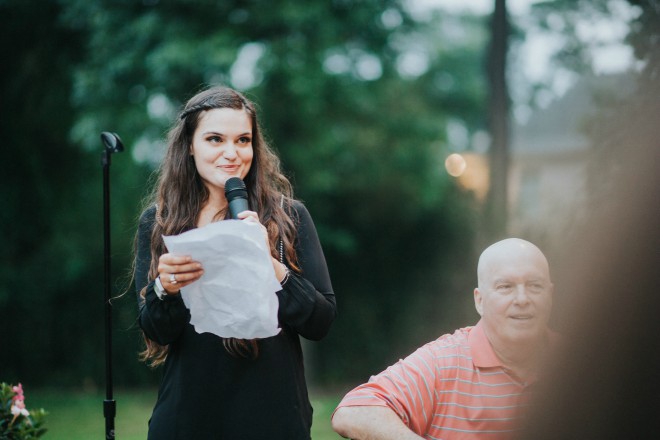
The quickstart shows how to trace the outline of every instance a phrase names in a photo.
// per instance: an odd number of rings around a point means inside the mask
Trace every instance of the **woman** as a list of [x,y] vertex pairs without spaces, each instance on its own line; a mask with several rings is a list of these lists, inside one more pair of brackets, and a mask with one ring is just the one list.
[[[325,336],[336,315],[336,304],[325,260],[312,219],[304,206],[293,198],[290,184],[280,171],[280,162],[262,136],[253,104],[237,91],[222,87],[215,87],[201,92],[188,101],[168,137],[168,149],[160,169],[153,197],[140,219],[136,240],[135,280],[140,308],[139,321],[147,346],[142,357],[153,365],[165,364],[156,404],[149,425],[149,439],[309,439],[312,415],[304,374],[300,336],[317,341]],[[190,256],[173,255],[167,252],[162,238],[228,218],[228,204],[224,191],[225,180],[238,176],[246,182],[250,209],[239,214],[239,220],[260,223],[270,250],[273,267],[282,289],[276,293],[279,302],[278,321],[282,330],[278,335],[260,340],[223,339],[211,333],[198,334],[190,323],[190,316],[179,290],[204,276],[204,268]]]

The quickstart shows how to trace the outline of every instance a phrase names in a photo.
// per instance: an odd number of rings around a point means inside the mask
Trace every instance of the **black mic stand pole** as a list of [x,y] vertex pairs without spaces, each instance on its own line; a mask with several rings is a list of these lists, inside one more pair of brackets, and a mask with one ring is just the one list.
[[114,419],[116,412],[116,405],[113,396],[112,373],[112,308],[111,301],[110,244],[110,210],[109,169],[111,161],[111,154],[123,151],[123,145],[117,134],[106,132],[101,132],[101,139],[104,145],[104,149],[102,157],[103,175],[103,195],[104,217],[104,292],[105,314],[105,341],[106,363],[106,398],[103,403],[103,409],[105,420],[105,439],[110,440],[115,439]]

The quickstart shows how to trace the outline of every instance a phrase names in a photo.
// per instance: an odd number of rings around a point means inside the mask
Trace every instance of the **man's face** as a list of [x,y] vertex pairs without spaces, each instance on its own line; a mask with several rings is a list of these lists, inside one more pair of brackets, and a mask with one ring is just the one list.
[[506,243],[483,256],[484,262],[480,261],[479,286],[474,292],[476,309],[482,317],[487,335],[494,345],[505,346],[533,343],[544,337],[551,311],[553,286],[550,280],[547,262],[541,252],[534,245],[527,246],[525,241]]

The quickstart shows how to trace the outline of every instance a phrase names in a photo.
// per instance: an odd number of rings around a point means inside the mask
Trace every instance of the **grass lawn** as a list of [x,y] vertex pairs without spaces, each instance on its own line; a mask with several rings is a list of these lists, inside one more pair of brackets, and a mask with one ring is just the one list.
[[[105,419],[103,413],[104,392],[94,393],[87,393],[65,390],[28,390],[26,392],[26,404],[28,409],[44,408],[48,413],[44,426],[49,430],[42,438],[46,440],[84,440],[103,439],[105,432]],[[144,390],[114,390],[117,412],[115,419],[116,439],[121,440],[146,440],[147,424],[157,393],[155,389]],[[330,428],[330,416],[342,396],[310,392],[314,414],[312,433],[312,440],[333,440],[342,439]]]

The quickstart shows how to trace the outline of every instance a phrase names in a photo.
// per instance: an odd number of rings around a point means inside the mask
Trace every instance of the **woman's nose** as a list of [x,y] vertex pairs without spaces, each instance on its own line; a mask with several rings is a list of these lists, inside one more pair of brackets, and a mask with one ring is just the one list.
[[232,143],[228,143],[223,150],[223,157],[224,157],[228,159],[233,159],[237,157],[237,153],[236,146]]

